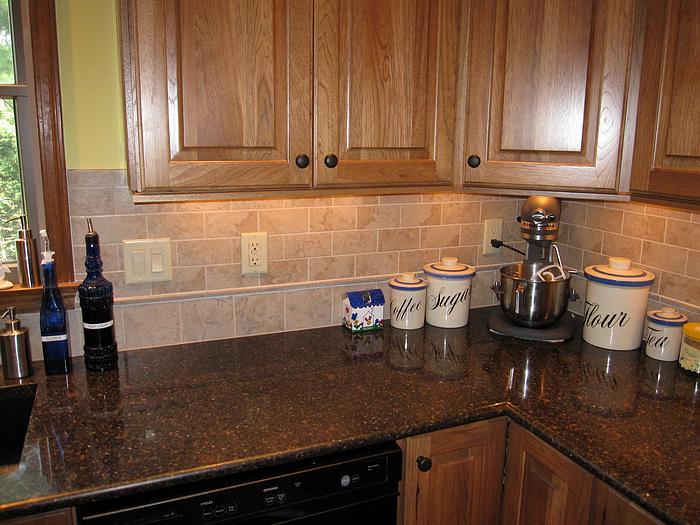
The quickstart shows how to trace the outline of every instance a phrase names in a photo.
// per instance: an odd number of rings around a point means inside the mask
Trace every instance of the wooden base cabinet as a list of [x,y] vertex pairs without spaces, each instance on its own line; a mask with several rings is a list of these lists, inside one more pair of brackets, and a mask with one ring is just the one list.
[[472,524],[477,525],[497,523],[501,496],[507,422],[504,417],[408,438],[403,441],[404,457],[404,477],[399,506],[399,522],[407,525],[452,524]]
[[6,521],[0,521],[3,525],[73,525],[76,523],[76,519],[74,509],[69,508],[44,513],[21,517]]

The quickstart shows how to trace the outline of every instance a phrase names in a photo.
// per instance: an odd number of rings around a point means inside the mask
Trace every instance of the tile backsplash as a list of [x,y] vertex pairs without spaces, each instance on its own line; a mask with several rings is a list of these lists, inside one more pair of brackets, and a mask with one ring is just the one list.
[[[481,255],[484,219],[504,218],[503,240],[523,249],[516,220],[522,199],[466,194],[433,194],[390,196],[366,196],[133,205],[124,170],[70,170],[68,176],[76,280],[83,279],[85,217],[91,217],[101,239],[105,274],[115,285],[115,319],[120,350],[340,324],[340,299],[345,291],[377,286],[385,288],[388,276],[405,271],[419,271],[424,264],[450,254],[480,268],[474,283],[472,307],[496,304],[491,288],[500,265],[514,260],[513,253],[504,249],[497,255]],[[559,245],[566,264],[578,268],[602,261],[608,255],[624,255],[657,274],[653,299],[700,311],[700,243],[695,236],[700,215],[651,205],[565,201]],[[124,239],[168,237],[172,240],[173,282],[127,285],[124,281],[121,243]],[[253,231],[268,232],[268,273],[261,276],[241,276],[240,234]],[[79,355],[82,347],[79,310],[70,311],[72,350]],[[24,319],[38,338],[37,315],[24,315]],[[577,278],[575,286],[585,295],[585,281]],[[34,348],[35,356],[40,358],[41,348]]]

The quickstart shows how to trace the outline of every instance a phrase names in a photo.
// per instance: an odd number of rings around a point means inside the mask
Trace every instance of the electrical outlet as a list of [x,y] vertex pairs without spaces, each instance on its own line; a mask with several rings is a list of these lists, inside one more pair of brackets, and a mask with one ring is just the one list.
[[241,233],[241,252],[242,274],[260,274],[267,273],[267,232]]
[[484,222],[484,233],[482,254],[486,255],[499,253],[500,248],[496,248],[491,245],[491,239],[502,239],[503,224],[503,220],[499,218],[500,219],[486,219]]

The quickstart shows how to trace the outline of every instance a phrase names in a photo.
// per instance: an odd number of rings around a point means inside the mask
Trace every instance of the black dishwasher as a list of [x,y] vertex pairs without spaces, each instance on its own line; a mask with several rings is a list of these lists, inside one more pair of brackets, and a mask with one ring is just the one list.
[[213,524],[279,524],[284,523],[307,524],[396,524],[398,485],[401,477],[402,453],[396,443],[392,442],[299,462],[285,466],[269,468],[220,480],[195,483],[174,489],[168,489],[84,505],[79,508],[79,522],[85,525]]

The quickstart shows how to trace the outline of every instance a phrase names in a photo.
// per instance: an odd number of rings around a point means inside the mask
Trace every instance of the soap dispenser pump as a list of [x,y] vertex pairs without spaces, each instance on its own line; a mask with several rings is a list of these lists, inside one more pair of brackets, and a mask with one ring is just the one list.
[[0,356],[2,360],[3,374],[5,379],[17,379],[31,376],[33,372],[31,360],[30,342],[27,328],[21,327],[21,321],[15,317],[15,307],[11,306],[2,316],[5,320],[5,330],[0,333]]

